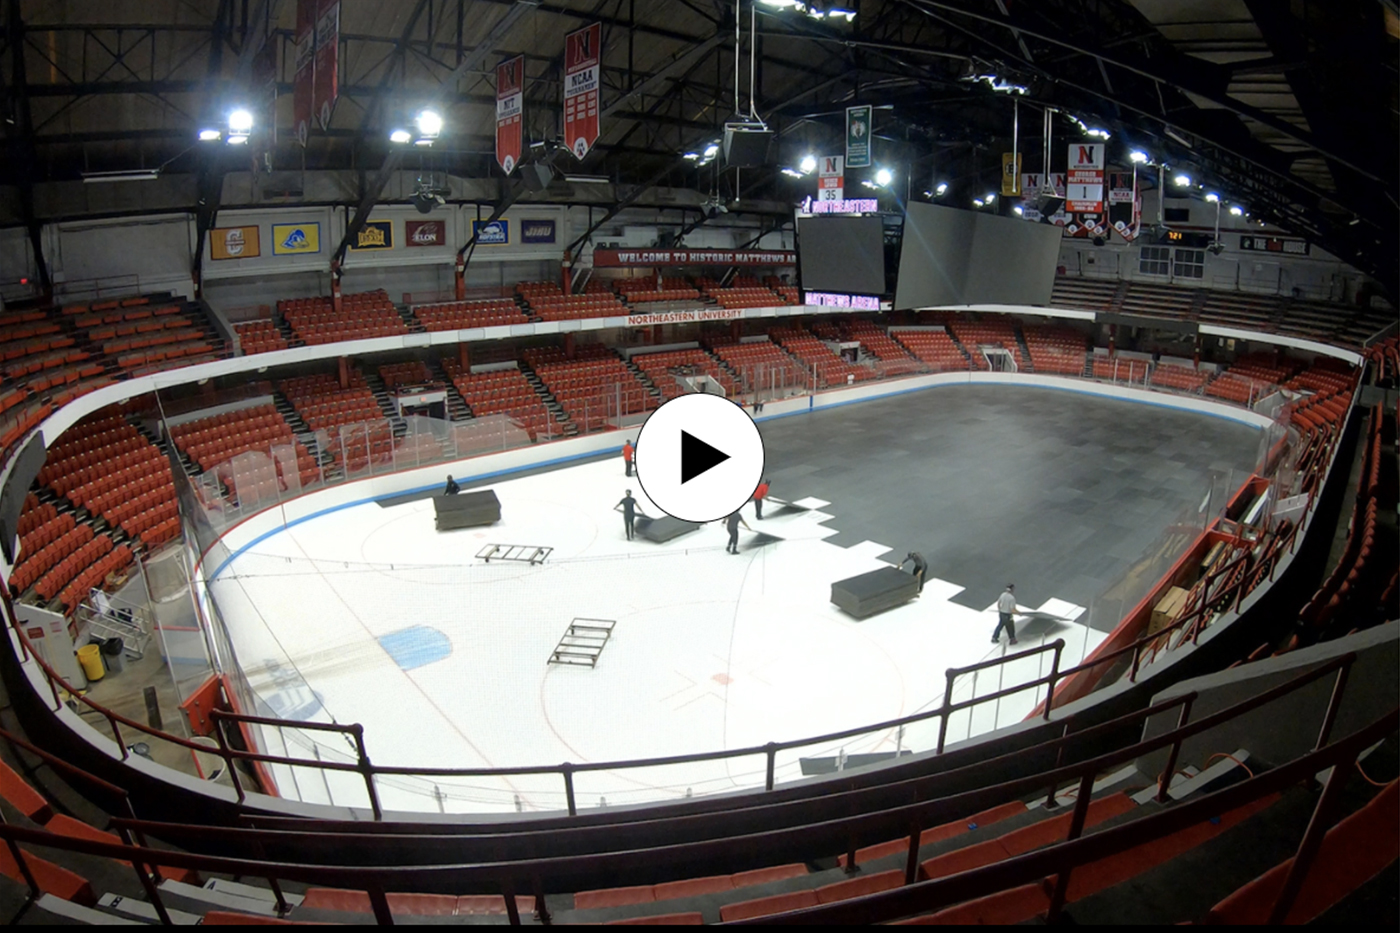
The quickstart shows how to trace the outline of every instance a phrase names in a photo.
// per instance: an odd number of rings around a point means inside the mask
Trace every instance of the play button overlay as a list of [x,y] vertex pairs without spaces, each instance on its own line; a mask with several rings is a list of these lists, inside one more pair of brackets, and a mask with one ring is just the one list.
[[680,433],[681,451],[680,457],[682,485],[729,459],[730,455],[708,444],[682,429]]
[[674,398],[652,413],[644,424],[636,442],[635,463],[638,480],[647,498],[668,515],[686,521],[700,523],[722,519],[748,502],[762,477],[764,459],[762,440],[756,425],[744,410],[723,396],[698,393]]

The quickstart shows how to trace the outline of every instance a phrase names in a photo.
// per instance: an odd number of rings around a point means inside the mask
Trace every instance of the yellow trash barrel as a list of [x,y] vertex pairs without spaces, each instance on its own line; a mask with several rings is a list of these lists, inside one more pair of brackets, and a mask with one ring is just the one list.
[[77,656],[86,677],[90,681],[98,681],[104,677],[105,671],[100,652],[100,647],[96,644],[91,644],[77,649]]

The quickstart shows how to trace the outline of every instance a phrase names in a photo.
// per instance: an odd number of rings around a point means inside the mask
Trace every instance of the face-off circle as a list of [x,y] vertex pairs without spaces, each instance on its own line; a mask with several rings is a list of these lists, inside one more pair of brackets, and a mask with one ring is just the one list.
[[736,511],[749,500],[762,477],[764,462],[763,441],[755,423],[742,408],[722,396],[698,393],[680,396],[664,404],[645,421],[636,443],[635,461],[638,479],[647,497],[666,513],[684,521],[700,523],[718,520]]

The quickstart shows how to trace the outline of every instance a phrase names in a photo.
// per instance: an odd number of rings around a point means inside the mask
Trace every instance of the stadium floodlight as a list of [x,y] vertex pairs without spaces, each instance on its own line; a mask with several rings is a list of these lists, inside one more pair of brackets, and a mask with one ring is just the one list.
[[1192,180],[1190,176],[1184,173],[1174,176],[1173,183],[1178,187],[1188,187],[1192,185]]
[[986,205],[983,199],[977,198],[973,202],[976,207],[980,208]]
[[1233,216],[1239,217],[1244,215],[1243,208],[1237,205],[1234,205],[1229,208],[1229,213]]
[[228,125],[231,132],[246,135],[250,133],[254,125],[254,118],[251,112],[245,108],[237,108],[230,113],[228,119]]
[[800,179],[804,177],[804,173],[798,171],[790,168],[785,168],[781,170],[782,174],[787,175],[787,176]]
[[817,161],[814,155],[808,154],[803,157],[799,166],[802,173],[806,174],[810,174],[816,170],[817,166]]
[[1216,192],[1210,192],[1205,195],[1205,201],[1209,203],[1219,203],[1220,197]]
[[940,182],[935,189],[935,196],[941,196],[947,193],[949,185],[945,182]]
[[1092,138],[1097,138],[1107,140],[1111,138],[1111,134],[1108,131],[1101,128],[1091,128],[1086,131],[1086,134]]
[[990,204],[995,201],[997,196],[995,192],[989,192],[983,196],[983,200],[987,203]]
[[202,141],[218,141],[222,136],[221,130],[213,128],[206,128],[199,131],[198,138]]
[[417,114],[415,121],[421,139],[433,140],[440,136],[444,125],[442,116],[432,109],[424,109]]
[[1013,208],[1013,212],[1018,216],[1024,216],[1024,210],[1021,205],[1017,205]]
[[1151,161],[1148,154],[1141,150],[1133,150],[1129,157],[1131,162],[1135,164],[1145,164]]
[[877,170],[875,177],[876,184],[882,187],[886,187],[890,185],[893,180],[893,173],[888,168],[882,167]]
[[412,135],[408,130],[401,128],[397,128],[390,132],[390,141],[396,144],[406,144],[412,141]]

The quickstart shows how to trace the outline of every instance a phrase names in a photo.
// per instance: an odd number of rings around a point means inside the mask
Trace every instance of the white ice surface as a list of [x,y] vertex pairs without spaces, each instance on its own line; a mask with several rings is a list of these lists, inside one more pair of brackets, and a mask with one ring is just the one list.
[[[723,526],[715,523],[664,544],[626,540],[615,504],[629,487],[649,514],[658,513],[616,461],[607,460],[494,483],[504,518],[489,528],[436,533],[430,500],[386,508],[370,503],[333,508],[347,487],[325,493],[329,511],[257,540],[228,564],[211,586],[241,665],[258,696],[284,717],[363,724],[369,756],[376,765],[481,769],[638,759],[761,745],[878,722],[939,706],[948,668],[972,665],[1008,648],[988,643],[997,615],[949,602],[963,587],[931,576],[920,599],[859,622],[829,603],[830,583],[898,560],[876,541],[843,548],[825,542],[836,530],[823,500],[803,500],[815,510],[746,521],[783,541],[751,548],[755,534],[741,529],[741,556],[727,555]],[[377,786],[385,809],[455,812],[556,809],[565,806],[560,776],[381,777]],[[764,757],[756,755],[709,762],[580,773],[574,778],[579,807],[669,799],[763,785]],[[934,720],[909,727],[901,739],[891,729],[779,754],[777,780],[800,777],[799,758],[935,747],[939,724]],[[280,766],[272,769],[282,796],[363,807],[368,798],[360,775]],[[616,620],[616,628],[595,669],[546,665],[551,651],[574,616]],[[951,717],[949,742],[1020,721],[1044,693],[1029,690]],[[451,644],[451,655],[405,672],[376,639],[412,626],[437,628]],[[1018,627],[1019,650],[1064,638],[1063,668],[1077,663],[1104,638],[1080,624],[1031,622]],[[1050,670],[1047,653],[957,680],[954,699],[983,696]],[[353,762],[350,742],[333,734],[265,730],[264,741],[274,751]],[[548,545],[556,549],[544,566],[478,561],[473,556],[486,543]],[[1075,620],[1084,610],[1045,593],[1041,610]]]

